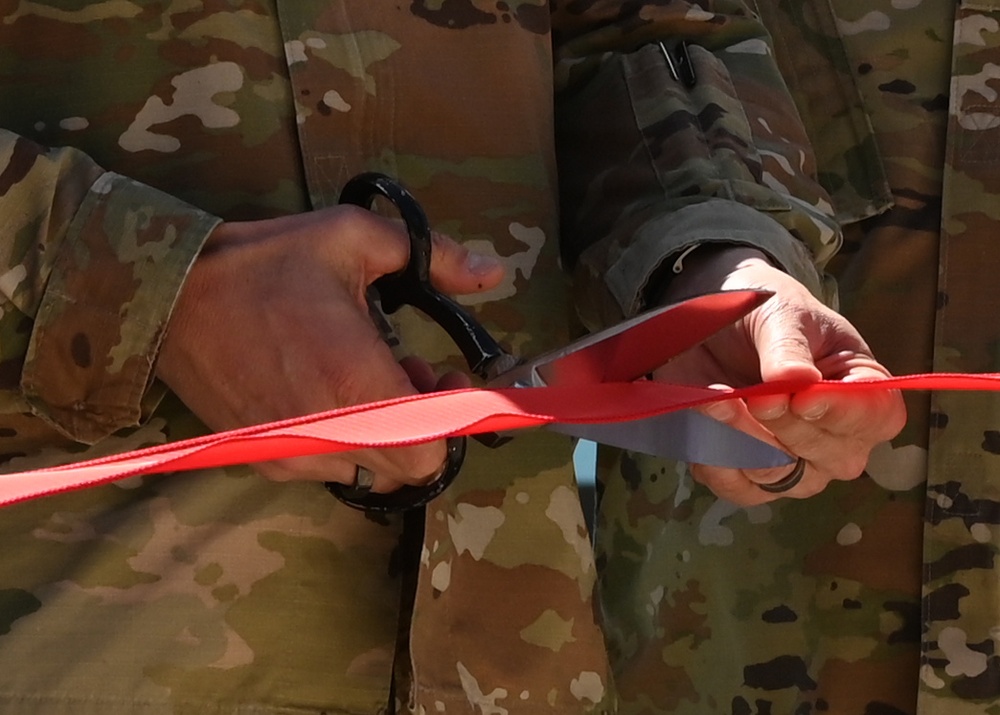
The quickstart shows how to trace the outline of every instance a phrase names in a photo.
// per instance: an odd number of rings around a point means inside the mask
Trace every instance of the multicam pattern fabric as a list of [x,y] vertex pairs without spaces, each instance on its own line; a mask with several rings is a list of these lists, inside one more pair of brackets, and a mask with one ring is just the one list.
[[[683,467],[630,456],[619,462],[604,458],[604,498],[598,552],[606,625],[624,713],[836,713],[948,715],[995,712],[1000,696],[997,644],[1000,595],[996,569],[1000,404],[990,395],[946,394],[907,396],[910,420],[901,436],[873,455],[863,479],[833,485],[818,497],[743,510],[718,500],[690,481]],[[763,0],[756,2],[819,158],[820,174],[846,227],[844,248],[828,268],[838,276],[842,309],[861,330],[881,360],[894,372],[997,371],[996,279],[1000,258],[995,241],[1000,175],[995,67],[1000,63],[1000,4],[988,3],[831,1],[797,3]]]
[[[530,355],[560,343],[575,326],[557,245],[578,276],[578,311],[589,326],[609,322],[639,308],[670,257],[696,240],[736,241],[761,247],[820,294],[827,290],[817,270],[841,243],[828,196],[812,176],[815,163],[757,17],[735,0],[546,3],[536,0],[289,1],[1,0],[0,16],[0,216],[4,230],[0,262],[0,436],[7,471],[189,437],[205,429],[152,378],[156,352],[185,273],[217,221],[271,217],[331,205],[347,177],[363,169],[396,174],[419,196],[436,228],[505,260],[505,284],[466,302],[514,350]],[[476,446],[456,487],[428,508],[422,541],[400,519],[370,520],[333,502],[317,484],[269,484],[245,468],[137,480],[7,508],[0,519],[0,709],[5,713],[155,713],[612,712],[619,700],[593,594],[598,577],[570,468],[570,442],[540,431],[492,453]],[[651,489],[641,491],[648,507],[610,530],[601,556],[614,658],[629,700],[639,688],[656,707],[695,702],[692,693],[723,681],[702,678],[681,688],[695,662],[688,641],[671,635],[647,679],[627,662],[639,642],[614,614],[614,597],[638,598],[629,620],[655,629],[658,608],[673,628],[727,656],[732,638],[702,616],[700,575],[682,593],[665,581],[650,591],[636,565],[662,545],[644,529],[682,526]],[[395,325],[402,345],[436,362],[458,364],[453,348],[421,318],[409,314]],[[870,642],[869,625],[894,632],[902,627],[867,604],[858,648]],[[796,562],[783,570],[787,592],[811,593]],[[780,572],[779,554],[768,553],[772,566],[757,573],[762,589]],[[693,65],[695,80],[671,72],[667,59]],[[684,604],[666,614],[656,593]],[[751,614],[755,601],[740,596],[738,614]],[[656,562],[682,570],[685,557]],[[729,606],[712,596],[711,616]]]
[[[834,299],[813,265],[823,265],[841,244],[829,197],[815,179],[816,165],[799,117],[770,53],[765,29],[741,2],[712,2],[703,7],[668,2],[644,8],[634,20],[637,28],[623,37],[636,49],[630,53],[607,52],[596,57],[581,57],[582,51],[609,50],[623,40],[613,31],[593,31],[598,20],[610,21],[622,8],[619,2],[596,3],[589,24],[574,22],[557,54],[557,75],[564,88],[557,104],[557,147],[560,151],[560,179],[564,205],[563,231],[571,261],[582,250],[575,274],[578,308],[588,326],[605,325],[642,308],[648,291],[662,279],[662,262],[649,259],[666,248],[676,252],[697,244],[716,242],[751,244],[761,248],[823,298]],[[802,242],[782,241],[775,220]],[[665,40],[655,34],[660,27],[672,33]],[[689,82],[678,67],[690,67]]]

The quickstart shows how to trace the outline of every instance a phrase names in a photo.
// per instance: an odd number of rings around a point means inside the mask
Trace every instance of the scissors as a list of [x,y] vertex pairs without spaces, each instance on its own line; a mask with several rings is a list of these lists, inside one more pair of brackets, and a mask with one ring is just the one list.
[[[371,209],[380,196],[390,201],[404,221],[409,241],[409,258],[405,268],[374,280],[368,297],[376,315],[394,313],[406,304],[418,309],[442,327],[459,348],[470,370],[492,388],[590,384],[617,381],[627,382],[642,378],[675,356],[748,313],[770,297],[767,291],[726,291],[692,299],[680,304],[656,309],[527,361],[508,351],[463,307],[430,285],[431,241],[430,223],[417,199],[393,177],[371,171],[356,176],[345,184],[338,202]],[[740,431],[691,410],[686,410],[619,425],[549,425],[560,433],[682,461],[748,468],[775,467],[793,463],[789,455]],[[421,507],[442,493],[459,474],[466,452],[466,437],[448,437],[446,465],[436,480],[424,486],[405,485],[390,493],[376,493],[362,486],[328,482],[325,487],[346,505],[369,512],[396,512]],[[511,438],[489,433],[475,437],[489,447],[498,447]]]

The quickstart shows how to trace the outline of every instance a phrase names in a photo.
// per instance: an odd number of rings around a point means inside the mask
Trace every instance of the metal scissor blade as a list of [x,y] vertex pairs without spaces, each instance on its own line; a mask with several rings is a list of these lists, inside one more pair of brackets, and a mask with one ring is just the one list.
[[585,385],[605,382],[630,382],[643,376],[747,314],[771,296],[771,292],[754,290],[739,290],[712,293],[649,311],[605,330],[594,333],[564,347],[523,363],[491,381],[490,387],[501,387],[516,384],[527,386]]
[[606,424],[557,424],[547,426],[554,431],[611,446],[683,462],[733,468],[753,469],[778,467],[792,464],[796,460],[784,452],[743,432],[693,410],[683,410],[634,421]]

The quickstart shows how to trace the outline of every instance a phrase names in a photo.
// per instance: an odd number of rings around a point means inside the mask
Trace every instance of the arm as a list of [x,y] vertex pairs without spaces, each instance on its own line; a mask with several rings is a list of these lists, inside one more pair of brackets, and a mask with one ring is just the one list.
[[[824,191],[816,180],[814,160],[797,113],[767,49],[769,40],[763,27],[742,2],[713,2],[711,13],[690,2],[630,4],[603,2],[589,8],[584,15],[557,12],[557,130],[562,200],[563,255],[574,271],[583,317],[589,326],[613,322],[642,308],[668,275],[675,259],[691,246],[707,243],[754,246],[821,298],[832,298],[818,270],[840,246],[840,235]],[[672,75],[685,54],[691,61],[694,83]]]
[[[0,138],[7,145],[7,192],[0,200],[0,214],[14,224],[3,244],[4,335],[2,360],[17,377],[6,384],[8,412],[30,410],[73,441],[92,443],[140,420],[142,401],[156,375],[206,424],[217,431],[406,394],[437,386],[424,365],[398,364],[370,321],[364,297],[366,287],[379,276],[401,269],[408,257],[408,240],[400,225],[351,206],[262,221],[227,223],[154,189],[103,170],[78,151],[45,149],[5,132]],[[401,483],[419,483],[436,472],[444,457],[443,442],[405,449],[264,465],[259,470],[273,478],[353,481],[357,462],[376,472],[375,490],[386,491]],[[502,278],[498,262],[471,260],[469,252],[443,236],[437,236],[431,276],[444,291],[467,292],[491,288]]]
[[[830,308],[836,301],[821,268],[839,246],[840,236],[827,196],[816,179],[812,153],[794,105],[775,66],[764,27],[742,2],[712,2],[709,11],[692,2],[628,5],[604,1],[576,15],[565,9],[554,16],[559,26],[557,125],[563,208],[563,255],[573,269],[581,317],[590,328],[617,321],[654,303],[721,288],[758,287],[776,291],[774,299],[690,359],[674,362],[658,376],[669,380],[734,385],[793,377],[847,379],[885,375],[853,328]],[[717,407],[715,416],[772,440],[808,461],[807,478],[788,494],[802,497],[820,490],[831,480],[857,477],[873,445],[896,434],[905,418],[898,394],[838,404],[789,400]],[[725,497],[747,504],[771,499],[755,484],[781,480],[781,470],[738,472],[694,466],[695,475]],[[680,70],[689,57],[695,80]],[[706,360],[715,360],[712,371],[701,370]]]
[[[212,235],[185,283],[163,347],[157,373],[210,428],[223,430],[431,390],[460,386],[457,375],[446,375],[438,382],[427,364],[413,358],[398,364],[370,318],[364,293],[373,280],[402,268],[409,258],[409,242],[401,224],[354,206],[337,207],[262,221],[223,223]],[[277,480],[304,479],[353,483],[357,463],[375,472],[374,491],[390,491],[401,484],[419,485],[436,473],[446,457],[442,440],[429,445],[358,452],[344,456],[301,457],[257,466],[264,475]],[[441,291],[467,294],[493,286],[502,279],[502,264],[471,252],[444,236],[434,234],[430,278]]]
[[4,303],[2,362],[10,367],[4,388],[9,396],[73,440],[92,443],[140,419],[140,400],[152,381],[153,363],[180,285],[202,244],[219,220],[151,188],[103,170],[77,150],[44,148],[7,132],[0,132],[0,174],[3,178],[0,213],[6,223],[4,240],[0,244],[0,289]]

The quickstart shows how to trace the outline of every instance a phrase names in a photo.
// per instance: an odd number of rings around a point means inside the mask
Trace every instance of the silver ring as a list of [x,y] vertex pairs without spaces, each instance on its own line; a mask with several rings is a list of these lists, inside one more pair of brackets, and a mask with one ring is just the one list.
[[358,494],[362,494],[370,492],[374,484],[375,474],[373,471],[361,465],[356,465],[354,484],[350,487]]
[[[344,495],[351,499],[364,499],[370,494],[374,484],[375,474],[373,471],[360,465],[356,465],[354,481],[351,485],[346,485],[339,483],[327,483],[327,489],[335,488]],[[338,491],[333,493],[338,496]]]
[[787,492],[796,486],[802,479],[805,473],[807,462],[804,458],[799,457],[796,462],[792,470],[788,475],[777,481],[772,483],[757,483],[757,486],[762,490],[769,493],[776,494]]
[[[348,494],[350,498],[356,500],[366,498],[371,492],[374,485],[375,477],[375,473],[370,469],[361,465],[356,465],[355,475],[353,483],[341,488]],[[446,460],[442,467],[428,478],[428,482],[432,484],[438,480],[444,473],[450,463]]]

